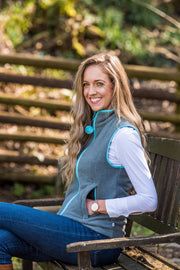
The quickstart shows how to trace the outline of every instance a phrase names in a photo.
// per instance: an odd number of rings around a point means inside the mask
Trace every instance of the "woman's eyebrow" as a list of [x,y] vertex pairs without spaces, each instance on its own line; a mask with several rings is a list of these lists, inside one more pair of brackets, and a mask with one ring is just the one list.
[[[101,79],[97,79],[93,81],[96,82],[101,81],[105,82],[105,80]],[[89,82],[86,80],[82,81],[85,82]]]

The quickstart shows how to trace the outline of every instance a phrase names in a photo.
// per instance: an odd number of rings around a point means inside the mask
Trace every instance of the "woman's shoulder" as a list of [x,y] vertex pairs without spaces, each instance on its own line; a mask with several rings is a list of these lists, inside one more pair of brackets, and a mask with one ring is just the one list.
[[130,146],[131,146],[135,143],[136,144],[141,144],[141,139],[138,131],[132,126],[123,126],[118,128],[113,138],[112,143],[119,144],[121,145],[121,147],[129,145]]

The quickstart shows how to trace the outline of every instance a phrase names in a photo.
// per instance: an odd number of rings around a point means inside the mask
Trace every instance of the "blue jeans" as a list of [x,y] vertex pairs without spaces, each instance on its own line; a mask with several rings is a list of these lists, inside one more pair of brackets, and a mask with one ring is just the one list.
[[[8,203],[0,202],[0,264],[10,264],[12,256],[34,261],[44,261],[59,260],[66,263],[73,264],[77,264],[77,253],[66,253],[66,245],[73,242],[102,239],[106,239],[107,237],[96,232],[77,222],[65,217],[24,206]],[[118,257],[120,253],[120,249],[110,249],[112,250],[94,251],[91,252],[91,257],[92,265],[96,266],[113,263]]]

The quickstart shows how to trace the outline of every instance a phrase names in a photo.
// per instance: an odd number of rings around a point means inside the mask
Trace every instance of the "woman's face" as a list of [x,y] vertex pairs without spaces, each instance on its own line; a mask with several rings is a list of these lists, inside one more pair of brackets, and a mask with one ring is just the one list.
[[93,64],[95,65],[91,65],[85,69],[84,73],[83,82],[83,93],[86,101],[89,105],[93,111],[107,110],[112,109],[111,104],[111,102],[113,94],[113,86],[108,76],[103,70],[101,66],[97,65]]

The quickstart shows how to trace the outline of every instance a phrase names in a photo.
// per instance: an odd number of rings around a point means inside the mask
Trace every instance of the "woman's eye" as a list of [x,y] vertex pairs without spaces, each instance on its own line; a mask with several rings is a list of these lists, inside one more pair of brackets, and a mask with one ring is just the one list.
[[99,86],[103,86],[103,83],[101,82],[97,82],[98,87]]
[[88,83],[83,83],[83,87],[87,87],[88,85]]

